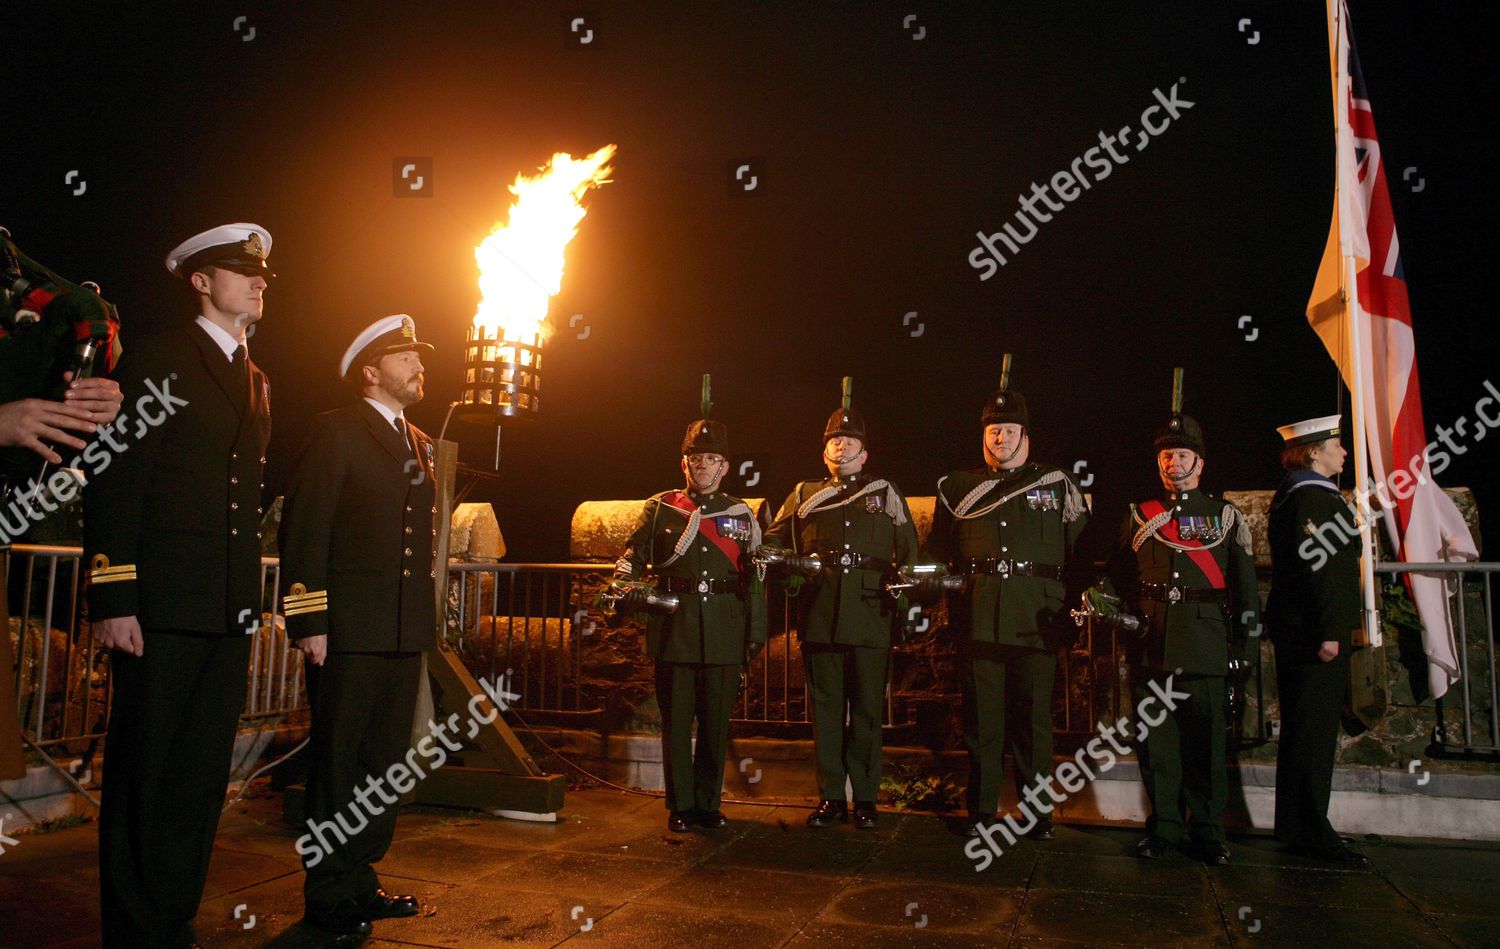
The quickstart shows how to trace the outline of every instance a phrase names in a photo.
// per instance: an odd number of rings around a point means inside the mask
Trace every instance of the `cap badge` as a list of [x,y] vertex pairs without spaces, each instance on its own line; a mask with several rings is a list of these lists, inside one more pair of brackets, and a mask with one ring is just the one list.
[[256,258],[264,259],[266,255],[261,238],[259,233],[252,232],[249,238],[242,242],[241,246],[245,253]]
[[400,332],[403,337],[411,339],[415,339],[414,324],[410,317],[403,317],[400,328]]

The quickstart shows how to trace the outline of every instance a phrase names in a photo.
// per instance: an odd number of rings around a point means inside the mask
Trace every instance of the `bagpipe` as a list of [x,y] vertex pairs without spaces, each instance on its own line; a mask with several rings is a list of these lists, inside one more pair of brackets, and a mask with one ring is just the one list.
[[[100,296],[98,284],[72,282],[27,256],[14,244],[9,231],[0,226],[0,403],[29,398],[61,399],[67,387],[66,373],[72,372],[72,378],[85,378],[100,370],[112,371],[120,351],[118,310]],[[6,448],[0,473],[13,482],[23,477],[37,456],[25,449]]]

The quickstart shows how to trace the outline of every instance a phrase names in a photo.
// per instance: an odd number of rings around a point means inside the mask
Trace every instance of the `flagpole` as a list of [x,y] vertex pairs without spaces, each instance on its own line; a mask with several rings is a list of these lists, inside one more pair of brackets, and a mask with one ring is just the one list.
[[[1348,196],[1344,191],[1342,174],[1335,173],[1336,200],[1339,211],[1341,265],[1340,269],[1341,297],[1349,333],[1351,402],[1355,471],[1355,499],[1361,547],[1362,628],[1366,645],[1379,646],[1383,641],[1378,620],[1375,579],[1374,519],[1371,515],[1370,467],[1366,418],[1366,393],[1367,371],[1359,308],[1356,269],[1346,225],[1351,216],[1343,212]],[[1336,59],[1335,114],[1336,162],[1342,171],[1343,132],[1348,126],[1348,48],[1342,14],[1346,11],[1344,0],[1329,0],[1333,11],[1332,28]]]

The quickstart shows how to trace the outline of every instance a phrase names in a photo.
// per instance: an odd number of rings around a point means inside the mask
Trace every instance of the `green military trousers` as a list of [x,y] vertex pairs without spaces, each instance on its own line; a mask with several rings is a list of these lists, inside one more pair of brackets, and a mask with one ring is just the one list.
[[[1175,844],[1183,839],[1185,822],[1190,841],[1225,843],[1223,812],[1227,798],[1225,698],[1224,676],[1186,675],[1135,668],[1131,673],[1135,712],[1131,725],[1135,738],[1141,776],[1151,807],[1147,831]],[[1169,708],[1166,696],[1176,708]]]
[[836,645],[806,642],[802,644],[808,702],[813,721],[820,799],[844,801],[846,780],[852,787],[854,801],[873,803],[877,800],[882,771],[882,711],[890,652],[889,648]]
[[1052,698],[1056,665],[1055,652],[996,646],[988,643],[968,643],[963,694],[965,744],[969,761],[967,801],[969,815],[994,815],[998,810],[1003,778],[1003,756],[1008,743],[1015,765],[1014,777],[1018,795],[1023,794],[1026,786],[1051,773],[1053,764]]
[[[731,714],[738,697],[740,667],[736,665],[687,664],[657,661],[655,673],[656,693],[662,717],[662,756],[667,808],[671,811],[714,811],[720,809]],[[696,748],[693,741],[693,725],[695,718],[698,726]]]

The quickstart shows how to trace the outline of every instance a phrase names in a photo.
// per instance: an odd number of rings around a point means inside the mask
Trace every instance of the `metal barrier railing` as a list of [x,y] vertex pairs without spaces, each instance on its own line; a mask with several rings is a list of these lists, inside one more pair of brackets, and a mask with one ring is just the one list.
[[[106,650],[96,648],[90,625],[84,620],[80,547],[23,544],[12,547],[5,558],[11,620],[17,625],[17,692],[22,724],[36,748],[45,750],[96,742],[106,735],[110,702],[110,679]],[[246,629],[253,630],[243,720],[254,721],[285,715],[306,709],[301,656],[288,642],[284,629],[270,618],[279,615],[279,564],[275,558],[262,558],[261,571],[263,614],[259,617],[245,616]]]
[[[1449,594],[1450,606],[1455,617],[1455,639],[1460,677],[1461,715],[1463,740],[1460,746],[1449,739],[1443,697],[1435,700],[1434,741],[1447,751],[1463,755],[1500,755],[1500,692],[1497,688],[1496,636],[1492,594],[1492,578],[1500,569],[1500,563],[1492,562],[1451,563],[1447,562],[1417,563],[1376,563],[1376,571],[1384,575],[1423,574],[1449,575],[1457,579],[1456,588]],[[1468,644],[1468,622],[1465,584],[1472,578],[1477,578],[1482,589],[1481,604],[1485,629],[1483,640],[1485,647],[1484,675],[1479,678],[1488,688],[1489,745],[1476,743],[1474,732],[1475,707]]]
[[[610,564],[546,564],[450,563],[447,590],[448,635],[474,674],[495,680],[506,674],[518,709],[572,714],[602,712],[613,680],[593,666],[618,659],[596,660],[590,650],[606,637],[594,635],[598,619],[591,602],[613,571]],[[12,613],[21,626],[17,652],[19,702],[23,725],[41,748],[100,739],[107,729],[109,682],[107,657],[96,647],[87,623],[81,621],[80,548],[18,544],[9,554],[6,581],[10,584]],[[1061,654],[1057,676],[1062,699],[1055,721],[1059,737],[1092,735],[1098,724],[1128,712],[1128,693],[1118,633],[1088,624],[1075,647]],[[278,559],[262,558],[262,614],[254,634],[243,719],[252,724],[302,712],[307,707],[302,657],[288,642],[280,616]],[[771,642],[749,668],[748,683],[733,712],[736,722],[781,726],[806,726],[809,722],[792,602],[773,592]],[[1492,709],[1496,692],[1496,662],[1491,600],[1491,576],[1500,566],[1495,564],[1384,564],[1381,573],[1442,572],[1481,578],[1488,647],[1485,665]],[[1460,691],[1464,705],[1463,749],[1490,753],[1500,746],[1500,725],[1490,716],[1490,746],[1474,742],[1472,676],[1464,676]],[[887,725],[904,725],[906,710],[888,683],[885,714]],[[1242,741],[1255,744],[1266,739],[1264,711],[1258,723],[1247,724]],[[1458,610],[1460,660],[1468,669],[1467,616]],[[902,648],[892,656],[892,681],[917,652]],[[1252,665],[1252,695],[1263,697],[1259,662]]]
[[550,564],[450,563],[447,595],[448,635],[473,674],[495,680],[503,674],[509,676],[509,690],[519,696],[512,704],[521,709],[574,712],[596,712],[598,696],[584,691],[583,647],[595,628],[589,617],[592,595],[610,577],[612,565]]

